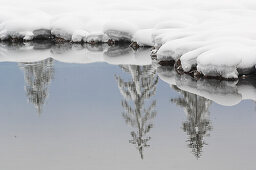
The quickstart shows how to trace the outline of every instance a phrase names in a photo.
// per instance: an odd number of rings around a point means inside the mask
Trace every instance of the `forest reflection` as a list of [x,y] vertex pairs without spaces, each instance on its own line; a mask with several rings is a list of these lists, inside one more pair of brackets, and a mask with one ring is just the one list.
[[171,102],[175,103],[178,106],[182,107],[186,113],[187,119],[182,125],[182,128],[184,131],[188,136],[188,147],[192,149],[192,153],[194,154],[197,159],[201,157],[203,147],[208,144],[205,141],[205,137],[210,135],[209,133],[212,129],[211,122],[209,116],[209,106],[213,103],[209,100],[194,94],[180,90],[177,86],[172,86],[175,90],[181,94],[182,96],[178,98],[171,99]]
[[[155,117],[157,113],[155,109],[156,105],[156,100],[152,99],[155,94],[156,88],[158,81],[158,77],[155,70],[151,65],[147,66],[122,65],[120,66],[122,70],[130,75],[130,79],[125,81],[121,76],[115,76],[117,81],[120,92],[124,98],[121,103],[124,110],[122,115],[126,123],[135,129],[135,130],[131,132],[132,139],[129,142],[136,145],[142,159],[143,159],[143,149],[149,147],[148,141],[152,138],[148,134],[150,130],[153,126],[152,122]],[[172,88],[179,93],[180,93],[180,97],[171,99],[171,102],[176,104],[184,109],[187,117],[186,121],[182,123],[182,129],[188,136],[187,143],[188,141],[188,147],[192,149],[192,152],[197,159],[202,156],[203,147],[208,144],[205,141],[205,137],[209,136],[209,133],[212,129],[211,122],[209,116],[209,108],[212,102],[205,98],[182,90],[173,84]],[[147,109],[145,106],[146,99],[150,103]]]
[[47,97],[49,95],[48,90],[49,85],[54,77],[54,60],[51,58],[49,58],[44,60],[30,63],[19,63],[19,66],[24,72],[25,89],[27,97],[28,97],[28,101],[34,105],[37,110],[38,114],[40,115],[41,113]]
[[126,123],[135,129],[135,130],[131,132],[132,139],[128,141],[132,144],[136,145],[136,147],[139,152],[141,159],[145,158],[143,154],[144,149],[150,146],[148,143],[151,138],[148,134],[153,126],[152,122],[155,117],[157,113],[155,109],[156,105],[156,100],[151,99],[155,94],[156,90],[156,86],[158,82],[158,78],[155,71],[151,65],[147,66],[123,65],[120,66],[123,71],[129,74],[131,78],[129,80],[125,80],[120,76],[115,76],[117,81],[120,92],[124,98],[121,103],[124,110],[122,113],[123,118],[124,118]]
[[[122,115],[126,123],[134,129],[131,133],[131,138],[128,143],[134,144],[142,160],[144,157],[144,149],[149,147],[149,141],[151,140],[150,131],[153,127],[153,121],[157,114],[156,107],[157,101],[154,97],[156,93],[157,84],[159,79],[155,68],[151,65],[140,66],[134,65],[120,65],[120,68],[128,76],[114,75],[120,92],[123,97],[121,104],[123,108]],[[212,102],[209,100],[194,94],[184,91],[173,85],[172,88],[182,95],[179,98],[171,99],[171,101],[185,110],[187,117],[187,121],[183,122],[182,128],[188,136],[188,147],[192,149],[192,153],[198,158],[202,155],[202,150],[206,143],[204,139],[208,136],[211,129],[212,129],[208,109]],[[39,114],[42,114],[43,107],[50,92],[48,92],[50,84],[54,77],[54,59],[50,58],[40,61],[27,63],[25,62],[17,64],[24,71],[25,90],[29,103],[33,104]]]
[[[142,160],[144,157],[144,149],[150,147],[149,143],[151,139],[150,132],[153,127],[153,123],[157,113],[156,109],[157,101],[154,97],[156,93],[156,90],[159,78],[156,67],[152,65],[146,65],[142,66],[136,65],[131,65],[120,65],[120,69],[127,75],[122,77],[123,74],[115,75],[116,82],[120,92],[123,97],[121,104],[123,109],[122,114],[123,118],[128,125],[133,128],[129,142],[134,145],[138,151]],[[181,95],[179,98],[171,99],[171,101],[185,110],[188,120],[182,123],[182,129],[188,136],[188,147],[192,149],[192,153],[198,158],[202,155],[202,149],[206,144],[205,137],[209,135],[210,130],[212,129],[208,111],[211,101],[207,99],[191,93],[182,90],[174,85],[170,86]],[[48,58],[43,60],[34,62],[20,62],[18,65],[24,73],[25,90],[29,103],[33,104],[39,114],[41,114],[47,98],[50,92],[48,92],[50,84],[54,77],[54,59]],[[105,56],[112,57],[117,57],[133,53],[137,54],[137,51],[133,51],[130,47],[112,47],[103,53]],[[51,47],[54,53],[62,54],[63,50],[62,46]],[[172,73],[169,69],[164,69],[167,74]],[[40,49],[45,47],[40,46]],[[101,49],[98,46],[97,49]]]

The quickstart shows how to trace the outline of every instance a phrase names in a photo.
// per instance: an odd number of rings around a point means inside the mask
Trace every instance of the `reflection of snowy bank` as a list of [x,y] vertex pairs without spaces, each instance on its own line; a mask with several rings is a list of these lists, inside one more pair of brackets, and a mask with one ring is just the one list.
[[180,89],[203,97],[211,100],[217,103],[222,105],[229,106],[235,105],[239,103],[243,100],[249,99],[256,101],[256,80],[252,79],[248,80],[248,79],[243,80],[243,79],[239,80],[235,82],[215,80],[213,79],[202,79],[196,80],[185,74],[181,75],[177,74],[175,70],[171,67],[161,66],[157,68],[157,73],[161,79],[171,85],[176,85]]
[[0,44],[0,62],[34,62],[43,60],[48,58],[52,58],[58,61],[68,63],[80,63],[82,64],[98,62],[105,62],[111,64],[117,65],[121,64],[144,65],[151,65],[150,50],[142,48],[135,51],[128,46],[109,46],[105,44],[100,45],[96,46],[92,46],[87,44],[83,45],[77,44],[71,44],[69,43],[52,45],[52,44],[31,43],[24,45],[11,45],[13,46],[8,45]]

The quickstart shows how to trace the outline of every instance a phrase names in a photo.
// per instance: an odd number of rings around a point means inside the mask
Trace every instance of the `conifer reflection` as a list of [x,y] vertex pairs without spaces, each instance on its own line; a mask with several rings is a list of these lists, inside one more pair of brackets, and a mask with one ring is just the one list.
[[210,120],[209,119],[209,111],[208,111],[210,104],[211,106],[211,101],[195,94],[194,94],[180,90],[177,86],[173,86],[174,89],[180,93],[183,96],[175,99],[170,100],[177,105],[183,107],[185,111],[187,114],[187,121],[183,122],[183,127],[182,125],[183,131],[187,133],[188,137],[188,147],[192,149],[192,153],[194,154],[196,158],[200,158],[202,154],[202,148],[206,145],[207,145],[204,140],[205,136],[209,136],[209,131],[212,129]]
[[26,94],[28,98],[28,101],[34,105],[37,110],[39,115],[42,111],[42,108],[48,95],[48,87],[50,83],[54,76],[54,63],[53,59],[49,58],[44,60],[36,62],[30,63],[26,62],[22,63],[19,63],[20,68],[24,71],[25,87]]
[[156,89],[156,85],[158,81],[158,78],[156,74],[155,70],[153,70],[152,66],[142,66],[128,65],[124,65],[120,66],[123,71],[128,73],[131,75],[131,79],[126,81],[119,76],[115,76],[117,81],[120,92],[123,96],[125,100],[122,100],[122,107],[124,108],[124,112],[122,114],[127,124],[136,129],[136,130],[131,132],[132,139],[128,141],[135,145],[139,152],[141,159],[143,159],[143,152],[144,148],[149,147],[148,142],[151,138],[148,134],[150,130],[153,126],[152,121],[157,113],[155,110],[156,100],[145,102],[155,95]]

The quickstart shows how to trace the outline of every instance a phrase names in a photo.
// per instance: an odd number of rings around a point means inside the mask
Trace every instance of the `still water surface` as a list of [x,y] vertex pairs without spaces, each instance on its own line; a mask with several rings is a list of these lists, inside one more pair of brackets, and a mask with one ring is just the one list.
[[[49,56],[45,50],[23,49],[19,47],[11,48],[4,46],[0,55],[0,95],[0,139],[0,169],[7,170],[68,170],[72,169],[81,170],[100,170],[104,169],[115,170],[137,169],[146,170],[163,170],[167,169],[180,170],[220,170],[254,170],[256,166],[256,107],[255,100],[256,84],[253,77],[235,82],[221,82],[213,80],[205,80],[195,81],[188,77],[176,75],[172,68],[148,64],[148,61],[142,62],[145,56],[149,59],[148,50],[139,52],[123,49],[112,52],[102,50],[94,51],[82,48],[78,50],[62,50],[59,54],[51,50],[51,54],[66,55],[62,60],[53,55]],[[132,60],[127,53],[132,53]],[[141,65],[134,65],[137,61]]]

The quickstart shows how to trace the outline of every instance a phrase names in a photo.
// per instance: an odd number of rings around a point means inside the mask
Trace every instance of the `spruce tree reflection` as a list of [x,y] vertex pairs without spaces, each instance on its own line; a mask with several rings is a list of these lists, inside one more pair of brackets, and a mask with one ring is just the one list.
[[131,132],[132,139],[128,141],[135,145],[139,152],[141,159],[143,159],[143,152],[144,148],[149,147],[148,142],[151,138],[148,134],[150,130],[153,126],[152,121],[157,113],[155,110],[156,100],[151,101],[147,107],[146,105],[146,100],[150,99],[151,97],[155,95],[156,89],[156,85],[158,81],[158,78],[155,71],[151,71],[153,70],[152,66],[146,66],[124,65],[126,66],[121,66],[122,70],[130,74],[131,76],[131,80],[125,81],[119,76],[115,76],[116,80],[117,80],[119,89],[124,98],[122,101],[122,107],[124,108],[124,112],[122,114],[127,124],[138,130]]
[[191,93],[180,90],[177,86],[173,86],[173,88],[181,94],[183,96],[175,99],[170,100],[177,105],[183,107],[185,111],[187,114],[187,119],[188,120],[183,123],[183,127],[184,132],[186,132],[188,136],[188,147],[192,149],[192,153],[194,154],[196,158],[200,158],[202,154],[202,149],[204,145],[207,145],[204,140],[204,136],[209,136],[209,131],[212,129],[210,120],[209,119],[209,114],[208,110],[210,105],[211,105],[211,101],[209,100]]
[[53,59],[49,58],[44,60],[36,62],[30,63],[19,63],[20,68],[24,70],[25,88],[26,94],[28,98],[28,101],[34,105],[37,110],[38,114],[41,114],[42,110],[42,108],[48,95],[48,87],[50,83],[54,76],[54,63]]

